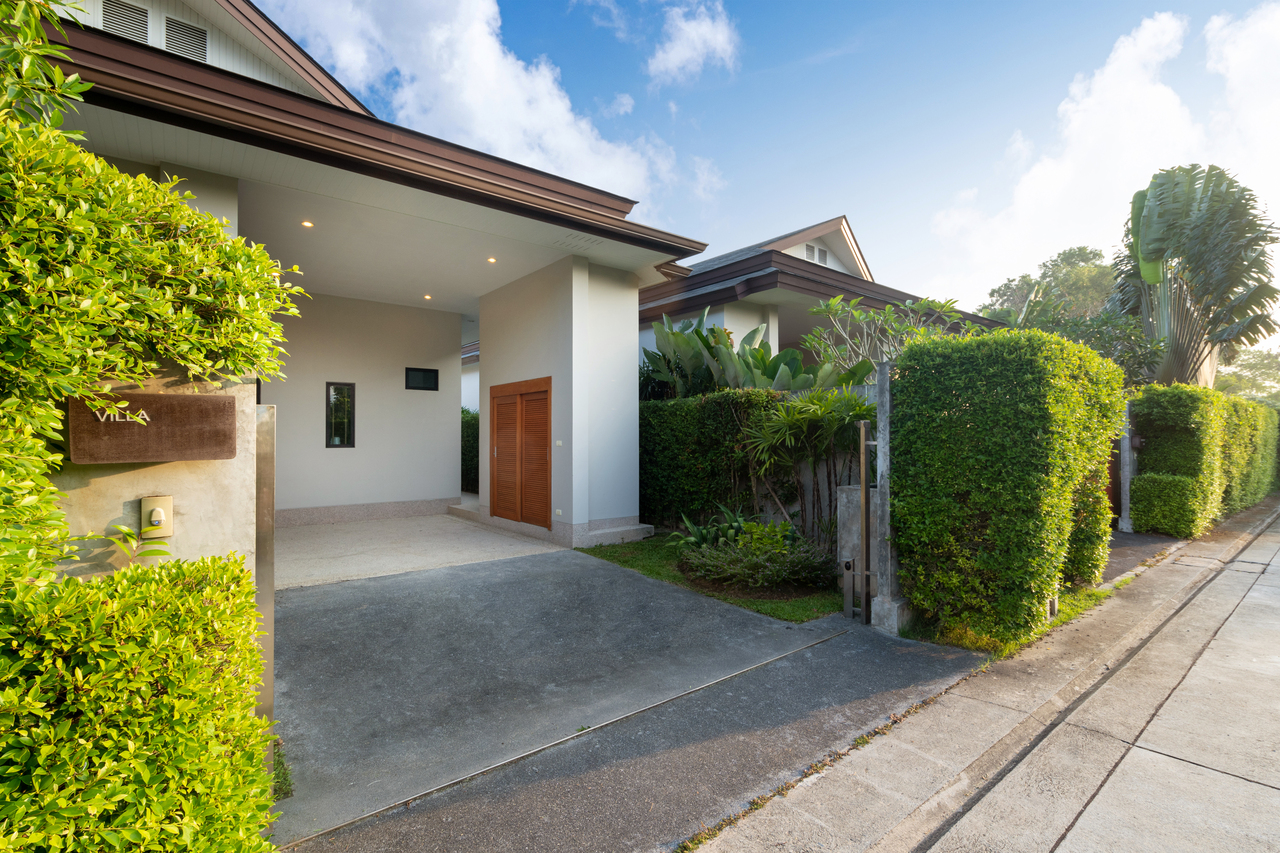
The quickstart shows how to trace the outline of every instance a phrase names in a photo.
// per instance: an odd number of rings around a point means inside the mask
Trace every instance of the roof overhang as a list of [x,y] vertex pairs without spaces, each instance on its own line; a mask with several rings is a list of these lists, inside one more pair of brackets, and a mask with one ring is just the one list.
[[322,102],[96,30],[70,25],[65,40],[50,30],[51,40],[70,45],[72,64],[65,69],[94,84],[85,99],[104,107],[267,149],[647,249],[677,260],[706,250],[704,243],[626,220],[634,201],[421,134],[342,107]]
[[[921,297],[799,259],[776,250],[769,250],[703,273],[641,290],[640,323],[660,321],[663,315],[675,316],[737,301],[762,301],[762,295],[772,291],[790,296],[824,301],[837,296],[862,299],[861,305],[878,310],[890,304],[899,305],[909,300],[918,302]],[[1002,325],[996,321],[962,311],[961,319],[991,327]]]

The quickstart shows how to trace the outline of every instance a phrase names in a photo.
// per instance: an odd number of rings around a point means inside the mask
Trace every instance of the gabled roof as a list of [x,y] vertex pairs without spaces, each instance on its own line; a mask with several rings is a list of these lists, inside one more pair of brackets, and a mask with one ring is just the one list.
[[334,77],[249,0],[215,0],[221,7],[283,62],[332,104],[366,115],[373,114]]
[[785,252],[815,240],[823,240],[853,274],[864,280],[874,282],[873,277],[845,216],[841,215],[832,219],[776,237],[703,261],[689,265],[693,275],[698,275],[756,255],[774,251]]

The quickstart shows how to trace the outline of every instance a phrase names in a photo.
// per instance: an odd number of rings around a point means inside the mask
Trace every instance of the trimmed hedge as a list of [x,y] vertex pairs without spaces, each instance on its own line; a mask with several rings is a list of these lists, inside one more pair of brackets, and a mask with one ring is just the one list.
[[253,581],[240,556],[130,567],[87,583],[76,579],[5,584],[0,602],[0,775],[0,849],[79,851],[119,850],[268,851],[276,848],[258,835],[270,822],[270,779],[264,765],[269,722],[254,715],[260,663]]
[[1123,374],[1117,366],[1086,347],[1041,331],[1001,331],[977,337],[940,337],[911,343],[902,353],[893,379],[891,505],[903,590],[914,608],[948,628],[963,628],[1004,641],[1025,637],[1047,619],[1047,604],[1065,583],[1098,580],[1106,562],[1110,515],[1106,508],[1105,479],[1112,439],[1123,428]]
[[678,524],[682,512],[699,522],[717,511],[717,503],[732,505],[735,495],[750,488],[747,454],[740,434],[743,427],[768,409],[782,396],[777,392],[763,389],[726,390],[701,397],[640,402],[640,515],[643,522],[660,525]]
[[479,493],[479,413],[464,407],[461,411],[461,492],[475,494]]
[[[1148,386],[1132,404],[1134,430],[1146,440],[1137,457],[1138,471],[1130,488],[1131,514],[1135,530],[1191,538],[1204,534],[1216,519],[1256,504],[1269,492],[1275,482],[1278,427],[1277,411],[1265,405],[1198,386],[1176,384],[1169,386]],[[1176,484],[1170,477],[1186,480]]]

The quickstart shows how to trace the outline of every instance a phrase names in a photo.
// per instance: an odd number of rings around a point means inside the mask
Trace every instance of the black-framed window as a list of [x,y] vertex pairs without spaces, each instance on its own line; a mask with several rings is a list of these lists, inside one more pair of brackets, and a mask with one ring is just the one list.
[[405,370],[405,390],[416,390],[439,391],[439,371],[435,369],[412,368],[408,367]]
[[355,383],[346,383],[326,382],[326,447],[341,448],[354,448],[355,394]]

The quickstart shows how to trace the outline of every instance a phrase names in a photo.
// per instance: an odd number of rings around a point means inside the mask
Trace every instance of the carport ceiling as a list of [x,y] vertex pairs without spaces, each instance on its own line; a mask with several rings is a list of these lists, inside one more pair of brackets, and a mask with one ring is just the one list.
[[304,274],[298,281],[307,291],[476,315],[480,296],[573,253],[597,263],[632,272],[670,259],[670,255],[300,158],[237,141],[85,103],[68,123],[86,133],[86,147],[101,154],[151,165],[174,164],[240,179],[239,233],[264,247],[286,267],[297,265]]

